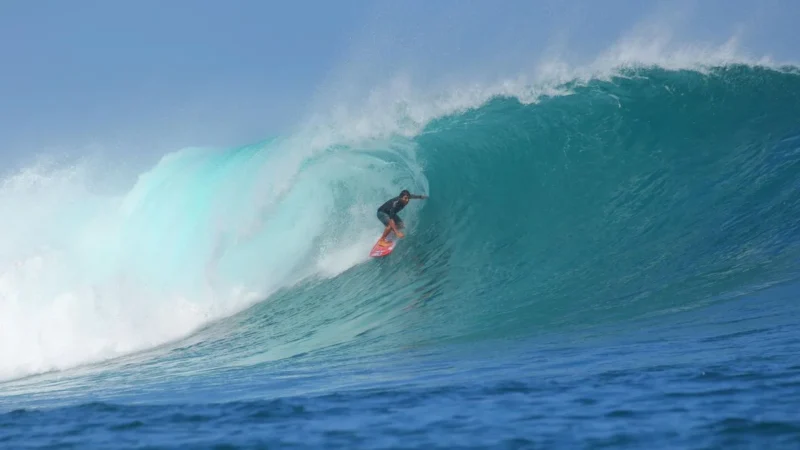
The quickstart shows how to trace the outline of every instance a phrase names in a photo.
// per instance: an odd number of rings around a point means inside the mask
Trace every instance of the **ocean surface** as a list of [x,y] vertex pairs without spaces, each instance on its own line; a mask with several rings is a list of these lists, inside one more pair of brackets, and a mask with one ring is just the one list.
[[[313,121],[291,133],[238,148],[175,150],[119,191],[97,188],[92,168],[81,164],[40,164],[4,177],[0,190],[4,240],[0,245],[0,449],[208,448],[497,448],[800,449],[800,70],[734,63],[700,68],[634,66],[514,90],[508,87],[429,99],[425,109],[417,102],[373,102],[360,119]],[[401,212],[409,231],[390,257],[372,260],[366,256],[382,230],[375,209],[402,189],[431,196]]]

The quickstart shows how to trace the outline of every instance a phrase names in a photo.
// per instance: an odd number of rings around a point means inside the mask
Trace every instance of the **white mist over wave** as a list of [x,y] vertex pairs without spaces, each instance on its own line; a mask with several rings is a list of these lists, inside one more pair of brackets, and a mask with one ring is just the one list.
[[362,86],[358,89],[341,87],[346,81],[339,82],[337,90],[343,94],[323,99],[301,129],[315,136],[318,144],[323,146],[372,138],[386,138],[393,135],[412,137],[420,133],[432,120],[478,107],[496,97],[513,97],[526,104],[536,103],[543,97],[569,95],[573,92],[564,84],[571,83],[582,84],[594,79],[608,80],[614,77],[624,77],[623,70],[640,67],[658,67],[669,70],[692,70],[706,72],[711,68],[735,64],[755,65],[780,69],[780,65],[768,57],[753,57],[743,50],[739,36],[733,36],[721,42],[684,42],[666,27],[648,23],[620,39],[591,60],[571,61],[566,52],[549,51],[535,64],[510,76],[477,82],[459,81],[443,86],[430,83],[423,77],[415,77],[407,73],[380,82],[372,87]]

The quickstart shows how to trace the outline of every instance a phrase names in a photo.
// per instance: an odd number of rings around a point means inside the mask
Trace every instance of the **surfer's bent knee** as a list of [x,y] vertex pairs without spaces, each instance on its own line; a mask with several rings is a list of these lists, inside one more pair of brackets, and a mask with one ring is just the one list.
[[384,212],[380,211],[377,212],[377,217],[381,223],[385,226],[390,226],[392,220],[390,216]]

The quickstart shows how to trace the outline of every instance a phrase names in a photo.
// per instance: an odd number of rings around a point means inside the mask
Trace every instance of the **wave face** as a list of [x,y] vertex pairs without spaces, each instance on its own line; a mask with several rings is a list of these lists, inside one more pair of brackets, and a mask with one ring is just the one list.
[[[0,342],[0,377],[8,378],[90,362],[152,347],[187,335],[212,322],[194,338],[207,345],[215,365],[244,365],[287,358],[326,348],[350,354],[381,353],[396,348],[623,325],[639,318],[663,316],[738,296],[795,277],[800,246],[796,217],[800,217],[800,75],[795,71],[734,64],[706,71],[632,67],[605,78],[569,82],[534,100],[506,93],[432,115],[418,127],[405,128],[415,110],[407,105],[380,133],[363,132],[361,127],[325,135],[318,130],[230,150],[187,149],[166,157],[122,196],[93,194],[80,169],[32,169],[5,180],[0,196],[3,210],[15,212],[5,224],[0,279]],[[414,202],[402,213],[410,232],[391,257],[375,261],[365,257],[381,230],[374,213],[378,205],[404,188],[431,195],[427,201]],[[407,306],[424,312],[411,319]]]
[[798,258],[798,172],[800,160],[800,76],[793,74],[742,66],[733,66],[710,71],[627,70],[610,79],[563,86],[572,93],[525,105],[512,98],[498,98],[471,112],[436,120],[416,141],[424,158],[433,197],[420,220],[434,243],[421,244],[421,251],[439,257],[430,267],[447,267],[446,309],[458,310],[463,325],[456,334],[508,332],[626,320],[696,307],[793,276]]

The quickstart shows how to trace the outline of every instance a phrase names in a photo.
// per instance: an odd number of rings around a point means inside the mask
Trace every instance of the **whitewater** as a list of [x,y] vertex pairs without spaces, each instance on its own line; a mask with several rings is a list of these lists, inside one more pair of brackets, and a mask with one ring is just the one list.
[[[658,48],[623,46],[578,69],[559,63],[541,65],[538,73],[493,83],[455,86],[435,93],[415,90],[412,80],[398,78],[364,96],[364,101],[315,114],[291,133],[236,148],[177,148],[116,193],[97,186],[96,177],[107,169],[90,161],[44,161],[4,177],[0,191],[3,239],[0,252],[0,444],[10,448],[188,446],[201,448],[278,446],[368,448],[574,447],[789,448],[800,444],[796,412],[800,405],[798,274],[800,255],[800,71],[794,66],[743,58],[727,46],[666,54]],[[382,230],[374,210],[402,189],[431,196],[423,202],[413,202],[401,213],[410,230],[390,257],[377,261],[366,256]],[[57,424],[42,432],[35,427],[45,422]]]

